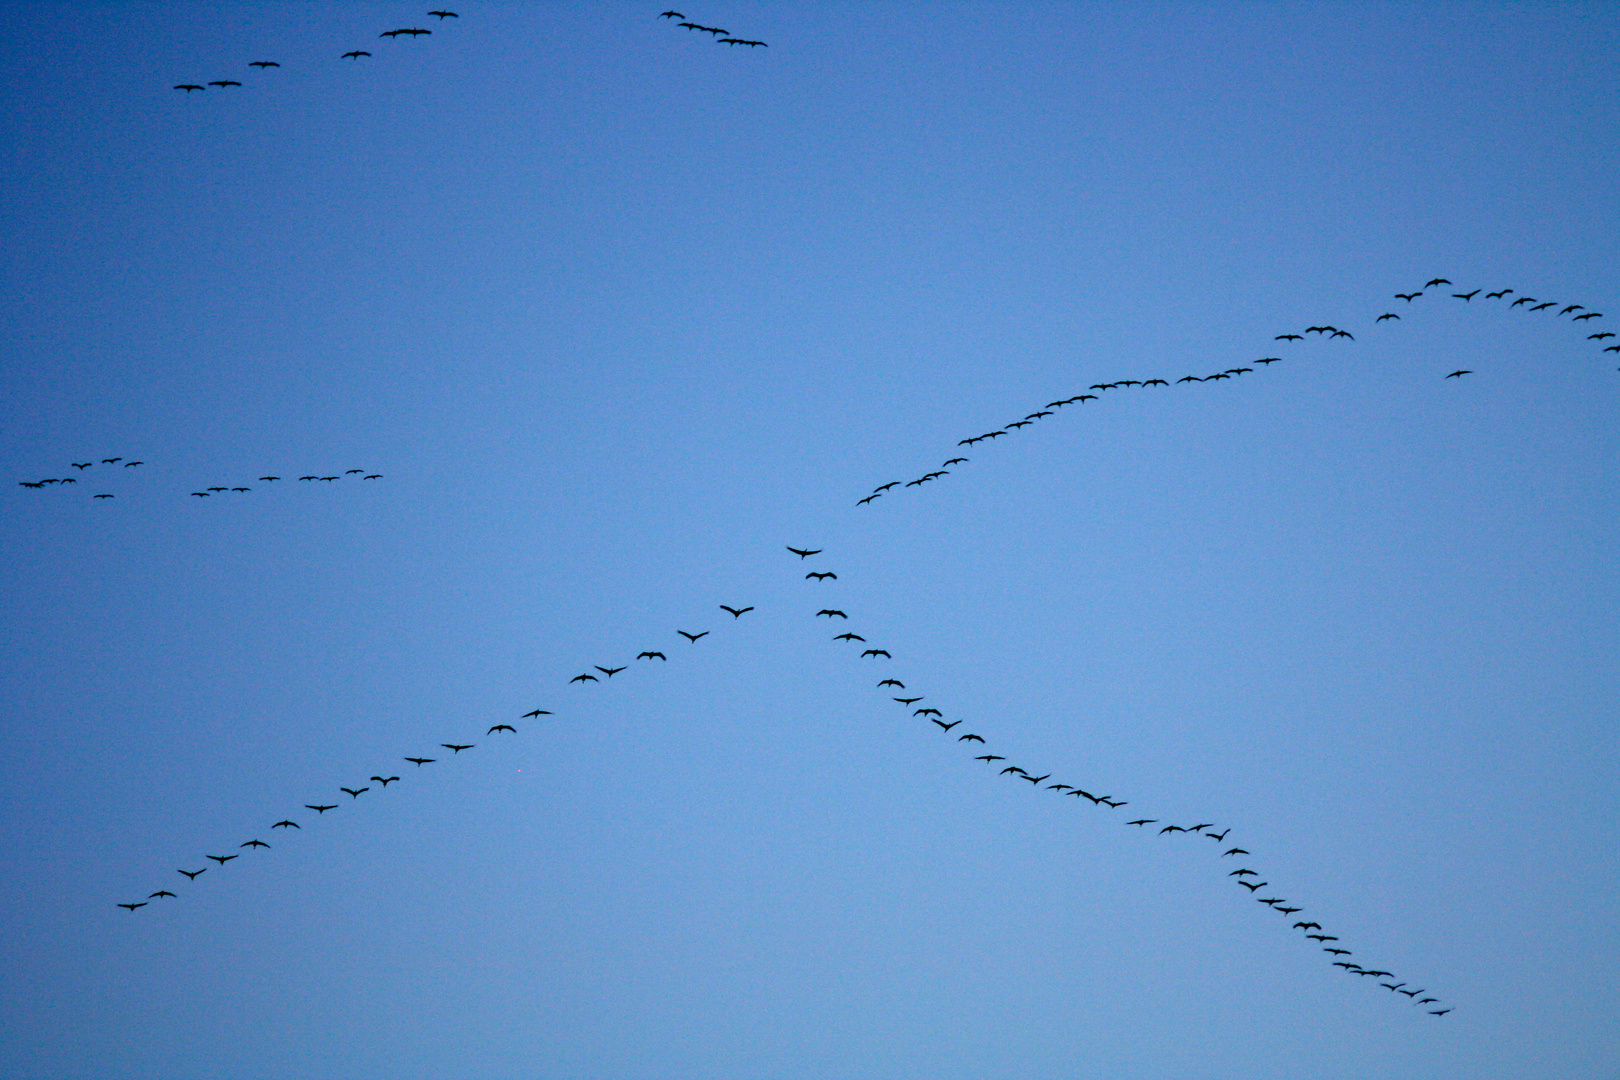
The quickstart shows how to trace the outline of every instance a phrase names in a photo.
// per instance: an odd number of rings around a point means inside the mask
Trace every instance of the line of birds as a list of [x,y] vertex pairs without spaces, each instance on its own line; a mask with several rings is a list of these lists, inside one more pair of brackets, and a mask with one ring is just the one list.
[[[1240,366],[1201,376],[1188,374],[1171,381],[1165,378],[1125,379],[1093,384],[1084,392],[1049,402],[1041,409],[999,429],[962,439],[957,443],[958,447],[971,446],[1009,435],[1053,415],[1064,407],[1099,400],[1102,393],[1123,388],[1147,388],[1228,380],[1256,371],[1254,367]],[[1603,314],[1579,304],[1566,305],[1515,294],[1515,289],[1506,288],[1484,294],[1488,300],[1517,296],[1507,305],[1512,308],[1526,305],[1529,312],[1554,310],[1557,317],[1572,315],[1571,324],[1602,318]],[[857,506],[868,505],[892,490],[917,487],[950,474],[951,466],[969,463],[969,458],[957,456],[946,460],[939,468],[907,481],[889,481],[877,487],[856,502]],[[1319,339],[1355,341],[1354,333],[1330,325],[1312,325],[1298,333],[1288,332],[1276,335],[1273,340],[1290,343],[1309,340],[1308,335],[1317,335]],[[1447,278],[1433,278],[1420,289],[1393,295],[1409,304],[1435,288],[1453,285]],[[1614,332],[1598,331],[1588,335],[1587,340],[1601,342],[1617,337]],[[1469,292],[1450,295],[1469,304],[1483,289],[1476,288]],[[1397,312],[1385,312],[1374,319],[1374,325],[1402,318]],[[1282,357],[1270,356],[1254,360],[1253,364],[1263,367],[1282,361]],[[1445,375],[1444,379],[1459,379],[1475,372],[1458,368]],[[1603,347],[1604,353],[1620,353],[1620,343]]]
[[[301,482],[335,482],[351,476],[359,475],[363,480],[379,480],[385,478],[383,473],[367,473],[365,469],[352,468],[339,475],[304,475],[297,478]],[[204,490],[190,492],[190,496],[206,498],[225,493],[248,493],[254,489],[250,486],[239,484],[207,486]],[[31,489],[45,489],[53,485],[61,486],[62,490],[66,490],[65,485],[78,483],[78,477],[69,476],[57,478],[46,478],[35,481],[19,481],[19,486]],[[124,469],[139,467],[146,463],[141,460],[126,461],[119,457],[101,459],[101,464],[115,466],[121,464]],[[71,468],[82,471],[94,467],[96,463],[92,462],[70,462]],[[277,475],[265,475],[258,478],[261,482],[274,483],[283,479]],[[110,499],[116,497],[110,493],[98,493],[92,499]]]
[[[707,26],[689,21],[680,21],[676,25],[687,30],[708,33],[716,43],[726,44],[730,47],[741,45],[752,47],[768,47],[764,41],[739,38],[730,35],[730,31],[720,28]],[[686,16],[679,11],[667,10],[659,14],[660,19],[674,19],[685,20]]]
[[[209,87],[215,87],[221,90],[245,85],[235,78],[208,80],[205,84],[190,82],[175,84],[173,90],[183,91],[189,96],[192,92],[205,91]],[[381,32],[378,37],[396,40],[402,37],[408,37],[413,40],[422,36],[430,36],[434,31],[419,27],[408,27]],[[248,63],[248,67],[256,69],[261,75],[271,68],[281,68],[281,63],[271,60],[257,60]],[[342,54],[339,58],[354,61],[373,56],[370,51],[356,48]],[[437,17],[441,24],[447,19],[460,18],[456,12],[441,9],[427,12],[429,16]]]
[[[385,790],[391,783],[402,780],[398,775],[383,776],[380,772],[369,777],[367,786],[340,786],[337,790],[351,798],[351,803],[372,789],[370,782]],[[270,849],[272,845],[255,836],[238,845],[236,850],[226,854],[206,854],[202,857],[221,866],[240,857],[242,849]],[[161,887],[143,899],[117,903],[116,906],[132,913],[157,900],[177,898],[177,893]],[[487,729],[486,738],[505,733],[516,735],[518,730],[510,723],[500,721]],[[303,830],[303,825],[289,817],[269,825],[269,830]],[[475,743],[440,743],[438,747],[452,751],[453,757],[477,747]],[[418,769],[443,759],[417,755],[400,758]],[[319,817],[344,805],[340,802],[335,804],[303,804],[304,809],[315,811]],[[520,715],[517,719],[532,720],[556,715],[552,710],[534,708]],[[635,659],[667,662],[668,658],[662,650],[646,649]],[[753,605],[741,608],[723,604],[718,606],[735,620],[754,609]],[[677,630],[677,634],[693,645],[712,632],[707,630],[696,632]],[[205,865],[195,870],[177,868],[178,873],[193,882],[210,868]],[[626,670],[626,666],[612,667],[598,666],[594,669],[607,678]],[[595,676],[586,672],[569,680],[569,684],[601,681]]]
[[[1118,809],[1130,804],[1109,794],[1097,794],[1066,782],[1054,782],[1050,770],[1038,775],[1008,761],[1005,755],[992,753],[985,737],[974,731],[953,735],[956,742],[968,750],[984,750],[972,759],[997,770],[997,775],[1030,782],[1033,788],[1089,801],[1092,806]],[[1356,955],[1313,919],[1298,919],[1291,926],[1331,957],[1330,965],[1354,976],[1394,980],[1394,974],[1379,967],[1370,967],[1346,958]],[[888,677],[877,683],[877,689],[889,691],[892,701],[911,711],[911,717],[925,719],[949,736],[964,720],[947,720],[943,712],[932,705],[916,706],[930,699],[896,677]],[[1156,836],[1203,837],[1225,848],[1231,827],[1215,831],[1216,823],[1208,821],[1182,825],[1144,816],[1123,823],[1144,832],[1157,825]],[[1250,866],[1240,865],[1225,875],[1247,890],[1253,899],[1288,918],[1305,913],[1303,908],[1280,896],[1255,896],[1262,888],[1270,891],[1271,883]],[[1405,981],[1380,981],[1380,986],[1408,997],[1412,1005],[1442,1005],[1427,1012],[1440,1017],[1453,1010],[1440,1000]],[[1221,852],[1217,859],[1237,858],[1240,863],[1253,863],[1250,850],[1234,845]],[[833,637],[834,642],[868,644],[863,636],[847,630]],[[813,618],[850,619],[843,610],[823,607]],[[816,571],[805,574],[805,579],[820,582],[837,579],[836,572]],[[822,549],[787,548],[802,561],[808,557],[822,553]],[[893,658],[886,649],[866,648],[860,657]]]

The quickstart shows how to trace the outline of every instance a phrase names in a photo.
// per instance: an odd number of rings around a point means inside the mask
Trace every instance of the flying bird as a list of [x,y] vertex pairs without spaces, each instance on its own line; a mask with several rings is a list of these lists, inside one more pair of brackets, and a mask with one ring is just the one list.
[[911,705],[919,701],[924,700],[924,697],[900,698],[897,697],[892,699],[909,707]]
[[1588,340],[1601,340],[1617,336],[1612,332],[1601,332],[1589,335]]
[[473,748],[477,744],[439,744],[445,748],[451,749],[456,755],[463,750]]
[[238,846],[242,847],[261,847],[268,848],[271,846],[257,839],[253,839]]
[[1446,279],[1433,279],[1426,284],[1424,288],[1434,287],[1438,285],[1449,285],[1453,283]]
[[362,50],[353,50],[342,54],[342,58],[358,59],[360,57],[364,56],[368,57],[372,55],[370,52]]
[[92,497],[96,499],[109,498],[115,497],[111,494],[102,493],[104,494],[98,494]]
[[[809,556],[821,553],[825,549],[805,550],[796,548],[789,546],[786,548],[792,553],[797,555],[802,559]],[[892,487],[896,482],[892,482],[885,487]],[[882,488],[877,490],[883,490]]]
[[429,14],[438,17],[442,20],[446,18],[460,18],[457,13],[445,10],[435,10],[427,12]]
[[204,90],[205,86],[194,84],[178,84],[174,86],[174,90],[182,90],[187,92],[196,91]]
[[887,686],[891,686],[904,689],[904,684],[898,680],[890,678],[882,681],[876,685],[880,688]]
[[656,658],[667,662],[667,658],[662,652],[656,651],[645,651],[637,655],[637,659],[651,659]]
[[836,617],[848,619],[847,614],[841,610],[831,609],[822,609],[816,613],[816,617],[826,616],[829,617]]
[[1399,321],[1400,317],[1398,314],[1390,313],[1384,313],[1378,317],[1375,321],[1380,322],[1390,319],[1395,319]]
[[504,724],[498,724],[488,729],[487,734],[492,734],[498,731],[507,731],[515,734],[516,732],[514,727]]
[[955,464],[966,463],[970,460],[962,457],[957,457],[942,463],[947,467]]
[[259,61],[255,62],[250,62],[249,66],[253,66],[262,69],[282,66],[278,63],[269,61]]
[[1274,340],[1303,340],[1302,335],[1294,334],[1277,335]]
[[1127,823],[1127,825],[1141,827],[1147,824],[1156,823],[1158,819],[1139,819]]
[[677,633],[686,638],[691,642],[694,643],[703,636],[707,636],[710,632],[701,632],[695,635],[678,629]]
[[272,829],[277,828],[284,828],[288,827],[295,828],[302,828],[297,823],[290,820],[282,820],[271,826]]
[[1602,313],[1594,312],[1588,312],[1577,316],[1571,321],[1583,321],[1595,318],[1603,317]]
[[422,765],[428,763],[432,763],[437,760],[417,757],[407,757],[403,759],[419,767]]
[[339,790],[345,793],[350,794],[352,799],[357,799],[359,794],[369,791],[369,787],[364,787],[360,789],[351,789],[344,787]]
[[666,11],[660,14],[659,18],[686,18],[683,14],[679,12],[671,10],[672,11]]
[[88,463],[70,463],[74,468],[82,470],[93,466],[93,461]]
[[1409,303],[1414,299],[1423,295],[1423,292],[1416,292],[1409,294],[1395,294],[1396,298],[1403,299]]
[[982,744],[986,741],[975,733],[968,733],[959,737],[958,741],[975,741]]
[[1575,311],[1584,310],[1583,305],[1569,305],[1558,313],[1561,316]]
[[207,85],[216,86],[223,88],[229,86],[239,86],[244,85],[240,82],[235,80],[213,80]]
[[830,572],[810,572],[806,574],[806,580],[814,579],[817,580],[837,579],[836,573]]
[[188,877],[188,880],[194,881],[196,877],[206,872],[207,867],[196,871],[178,870],[179,873]]
[[576,676],[570,680],[570,683],[589,681],[599,681],[596,677],[587,673],[583,673]]
[[1005,756],[987,754],[976,757],[975,760],[980,760],[988,763],[999,760],[1005,760]]
[[1503,298],[1508,294],[1513,292],[1515,290],[1509,289],[1506,289],[1496,292],[1487,293],[1487,298]]
[[[546,710],[536,709],[528,713],[524,714],[519,718],[527,719],[536,718],[543,715],[553,715],[550,711]],[[662,654],[654,654],[659,655],[662,659]]]
[[881,656],[885,658],[892,658],[891,654],[885,650],[879,649],[870,649],[865,651],[861,654],[863,658],[867,656],[872,656],[874,657]]
[[614,668],[607,668],[599,666],[595,666],[597,670],[603,672],[609,679],[615,674],[625,669],[623,666]]
[[753,606],[746,607],[741,609],[736,609],[723,604],[719,605],[720,609],[725,611],[733,615],[734,619],[739,618],[741,614],[754,610]]
[[1473,373],[1471,370],[1465,369],[1460,369],[1445,376],[1446,379],[1455,378],[1468,374]]
[[319,814],[324,814],[325,811],[332,809],[337,808],[336,804],[322,805],[318,805],[306,804],[306,808],[314,810]]
[[397,781],[401,778],[397,776],[384,777],[378,776],[372,776],[368,778],[379,783],[385,788],[391,782]]
[[120,903],[116,906],[130,910],[132,912],[141,907],[147,906],[147,902],[138,902],[134,903]]
[[874,494],[875,495],[870,495],[860,500],[858,500],[857,505],[864,505],[869,503],[875,499],[882,496]]
[[279,480],[280,476],[262,476],[258,479],[265,482],[274,482]]
[[149,899],[162,897],[169,898],[176,898],[176,895],[167,890],[160,890],[148,895]]
[[857,641],[865,643],[866,639],[856,634],[847,632],[837,636],[832,640],[839,641]]
[[1535,305],[1528,309],[1532,312],[1542,310],[1546,308],[1555,307],[1557,302],[1545,302]]
[[[893,481],[874,489],[874,494],[880,493],[894,487],[899,485],[899,481]],[[818,552],[806,552],[800,553],[797,549],[789,548],[788,550],[792,551],[796,554],[801,554],[801,559],[804,555],[820,553]]]
[[930,715],[939,716],[943,715],[941,711],[930,707],[926,707],[914,711],[914,716]]
[[956,726],[963,722],[959,720],[947,724],[939,719],[933,719],[930,721],[941,727],[943,730],[947,732]]
[[1471,302],[1471,299],[1481,291],[1477,288],[1470,293],[1462,294],[1452,294],[1455,298],[1459,298]]
[[1021,777],[1036,785],[1049,778],[1050,774],[1037,777],[1031,777],[1026,773]]
[[234,855],[222,856],[207,855],[206,857],[222,865],[230,860],[238,858],[238,856],[233,854]]
[[1522,304],[1532,304],[1536,302],[1534,298],[1529,297],[1521,297],[1511,303],[1510,307],[1516,307]]

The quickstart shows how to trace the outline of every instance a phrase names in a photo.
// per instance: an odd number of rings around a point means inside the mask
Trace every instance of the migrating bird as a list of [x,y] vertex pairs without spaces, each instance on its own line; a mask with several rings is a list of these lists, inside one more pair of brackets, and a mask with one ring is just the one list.
[[1303,340],[1302,335],[1294,334],[1277,335],[1273,340]]
[[1433,279],[1425,285],[1425,288],[1434,287],[1438,285],[1449,285],[1453,283],[1446,279]]
[[1375,321],[1380,322],[1390,319],[1400,320],[1400,316],[1398,314],[1390,313],[1384,313],[1378,317]]
[[637,659],[651,659],[656,658],[667,662],[667,658],[662,652],[656,651],[645,651],[637,655]]
[[194,881],[196,877],[206,872],[207,867],[196,871],[178,870],[179,873],[188,877],[188,880]]
[[1588,312],[1577,316],[1571,321],[1583,321],[1595,318],[1603,317],[1602,313],[1594,312]]
[[339,790],[345,793],[350,794],[352,799],[357,799],[359,794],[369,791],[369,787],[364,787],[357,790],[344,787]]
[[93,462],[89,463],[70,463],[74,468],[82,470],[93,466]]
[[962,457],[957,457],[947,461],[942,464],[946,467],[956,464],[962,463],[966,463],[970,460]]
[[1322,951],[1335,955],[1353,955],[1352,951],[1339,948],[1329,947],[1325,947]]
[[706,636],[710,633],[706,631],[694,635],[678,629],[677,633],[686,638],[691,642],[694,643],[703,636]]
[[930,707],[926,707],[914,711],[914,716],[930,715],[939,716],[943,715],[941,711]]
[[583,673],[576,676],[570,680],[570,683],[589,681],[599,681],[596,677],[587,673]]
[[498,724],[488,729],[487,734],[492,734],[498,731],[507,731],[515,734],[515,728],[509,725],[503,724]]
[[1446,379],[1454,378],[1473,373],[1471,370],[1464,369],[1460,369],[1445,376]]
[[1510,307],[1516,307],[1522,304],[1532,304],[1536,302],[1534,298],[1525,296],[1515,300],[1511,303]]
[[400,779],[397,775],[385,778],[380,776],[372,776],[368,778],[379,783],[385,788],[391,782],[397,781]]
[[1545,302],[1535,305],[1528,309],[1532,312],[1541,310],[1548,308],[1555,307],[1557,302]]
[[1454,298],[1459,298],[1471,302],[1472,297],[1481,291],[1477,288],[1470,293],[1462,294],[1453,294]]
[[1558,313],[1561,316],[1573,312],[1573,311],[1584,310],[1583,305],[1569,305]]
[[682,13],[671,10],[660,14],[659,18],[686,18]]
[[876,685],[880,688],[887,686],[891,686],[904,689],[904,684],[898,680],[890,678],[882,681]]
[[[803,550],[788,546],[787,549],[792,553],[797,555],[802,559],[811,555],[819,554],[824,549],[808,550]],[[893,487],[897,482],[892,482],[884,487]],[[882,488],[877,490],[883,490]]]
[[174,90],[183,90],[187,92],[196,91],[204,90],[205,86],[194,84],[178,84],[174,86]]
[[215,856],[211,855],[205,856],[208,858],[215,861],[223,866],[226,862],[239,857],[233,854],[234,855],[222,856]]
[[1396,298],[1403,299],[1409,303],[1414,299],[1423,295],[1422,291],[1408,294],[1395,294]]
[[306,804],[306,808],[314,810],[319,814],[324,814],[325,811],[332,809],[337,808],[336,804],[324,805],[316,805]]
[[838,617],[848,619],[847,614],[841,610],[831,609],[823,609],[817,612],[816,617],[826,616],[829,617]]
[[615,668],[605,668],[600,666],[596,666],[596,670],[603,672],[609,679],[615,674],[625,669],[623,666]]
[[1513,292],[1515,290],[1509,289],[1505,289],[1497,292],[1487,293],[1487,298],[1503,298],[1508,294]]
[[[900,482],[894,481],[880,486],[874,490],[874,494],[880,493],[899,485]],[[804,555],[820,553],[818,552],[800,552],[796,549],[791,548],[787,549],[797,554],[801,554],[801,559]]]
[[257,839],[253,839],[238,846],[242,847],[261,847],[268,848],[271,846]]
[[874,494],[875,495],[870,495],[858,501],[857,505],[864,505],[882,496]]
[[474,748],[476,744],[440,744],[445,748],[451,749],[456,754],[466,749]]
[[811,572],[806,574],[806,580],[814,579],[816,580],[837,579],[836,573],[828,572]]
[[102,493],[104,494],[98,494],[92,497],[96,499],[109,498],[115,497],[111,494]]
[[274,482],[279,480],[280,476],[262,476],[258,479],[265,482]]
[[244,85],[240,82],[235,80],[213,80],[207,85],[216,86],[223,88],[229,86],[239,86]]
[[273,67],[278,67],[282,66],[278,62],[264,61],[258,61],[254,62],[250,62],[249,66],[256,67],[262,69]]
[[963,722],[959,720],[948,724],[939,719],[932,719],[932,722],[941,727],[943,730],[947,732],[956,726]]
[[370,52],[362,50],[353,50],[342,54],[342,58],[358,59],[360,57],[364,56],[368,57],[372,55]]
[[893,700],[909,707],[911,705],[919,701],[924,700],[924,697],[918,696],[920,697],[904,698],[894,698]]
[[976,734],[968,733],[958,738],[958,741],[975,741],[982,744],[986,741]]
[[976,757],[975,760],[980,760],[988,763],[999,760],[1005,760],[1005,756],[987,754]]
[[1612,332],[1601,332],[1589,335],[1588,340],[1601,340],[1617,336]]
[[1252,883],[1239,879],[1238,883],[1252,892],[1258,891],[1258,888],[1267,886],[1268,882]]
[[416,757],[407,757],[403,759],[413,764],[420,768],[422,764],[433,763],[437,759],[432,759]]
[[132,912],[140,907],[147,906],[147,902],[139,902],[135,903],[119,903],[117,906],[128,909]]
[[460,18],[457,13],[445,10],[435,10],[427,12],[429,14],[438,17],[442,20],[446,18]]
[[176,898],[176,895],[167,890],[160,890],[148,895],[149,899],[162,897],[169,898]]
[[741,614],[754,610],[753,606],[746,607],[741,609],[736,609],[723,604],[719,605],[720,609],[725,611],[733,615],[734,619],[739,618]]
[[1321,930],[1322,928],[1319,924],[1313,921],[1311,922],[1300,921],[1295,923],[1292,928],[1304,929],[1308,930],[1313,929]]
[[870,649],[865,651],[861,654],[863,658],[867,656],[871,656],[875,657],[880,656],[893,659],[891,655],[888,651],[880,649]]
[[295,828],[302,828],[297,823],[290,820],[282,820],[271,826],[272,829],[277,828],[284,828],[288,827]]
[[[552,715],[551,711],[545,710],[537,709],[525,714],[520,717],[525,719],[536,718],[543,715]],[[662,654],[655,654],[660,656],[662,659]]]
[[1128,825],[1140,827],[1147,825],[1145,824],[1157,823],[1158,819],[1139,819],[1125,823]]

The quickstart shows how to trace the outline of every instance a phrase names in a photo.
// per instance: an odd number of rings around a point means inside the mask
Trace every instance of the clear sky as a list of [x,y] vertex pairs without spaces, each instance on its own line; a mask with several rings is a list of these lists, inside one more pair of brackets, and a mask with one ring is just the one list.
[[[1620,355],[1589,335],[1620,329],[1620,10],[1611,4],[698,4],[542,4],[455,0],[453,20],[402,3],[9,3],[0,49],[0,971],[0,1072],[26,1080],[505,1078],[1580,1078],[1620,1076],[1620,740],[1616,734],[1620,641]],[[683,20],[768,44],[729,46]]]

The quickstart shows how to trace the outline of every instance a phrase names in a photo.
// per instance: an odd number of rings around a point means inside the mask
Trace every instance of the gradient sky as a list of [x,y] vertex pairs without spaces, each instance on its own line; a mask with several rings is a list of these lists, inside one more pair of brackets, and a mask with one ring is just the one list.
[[[728,48],[637,5],[457,2],[444,25],[406,4],[10,3],[0,47],[0,645],[0,1071],[18,1079],[617,1078],[1578,1078],[1620,1076],[1619,577],[1620,362],[1587,334],[1619,327],[1620,10],[1611,4],[699,4],[680,11],[769,48]],[[1233,881],[1216,845],[1123,824],[1215,821],[1275,887],[1356,953],[1455,1008],[1445,1017],[1346,973]],[[1016,764],[1130,803],[1114,811],[998,775],[960,731]],[[957,445],[1100,382],[1157,377],[1170,386],[1112,390],[987,444]],[[948,735],[890,700],[889,676],[963,724]],[[1586,322],[1506,305],[1524,294],[1609,314]],[[961,453],[949,476],[857,506],[879,483],[911,480]],[[1319,323],[1351,329],[1356,340],[1274,341]],[[570,684],[596,665],[629,667],[609,682]],[[241,850],[190,885],[175,872]],[[830,641],[847,628],[893,659]],[[1255,365],[1224,382],[1174,379]]]

